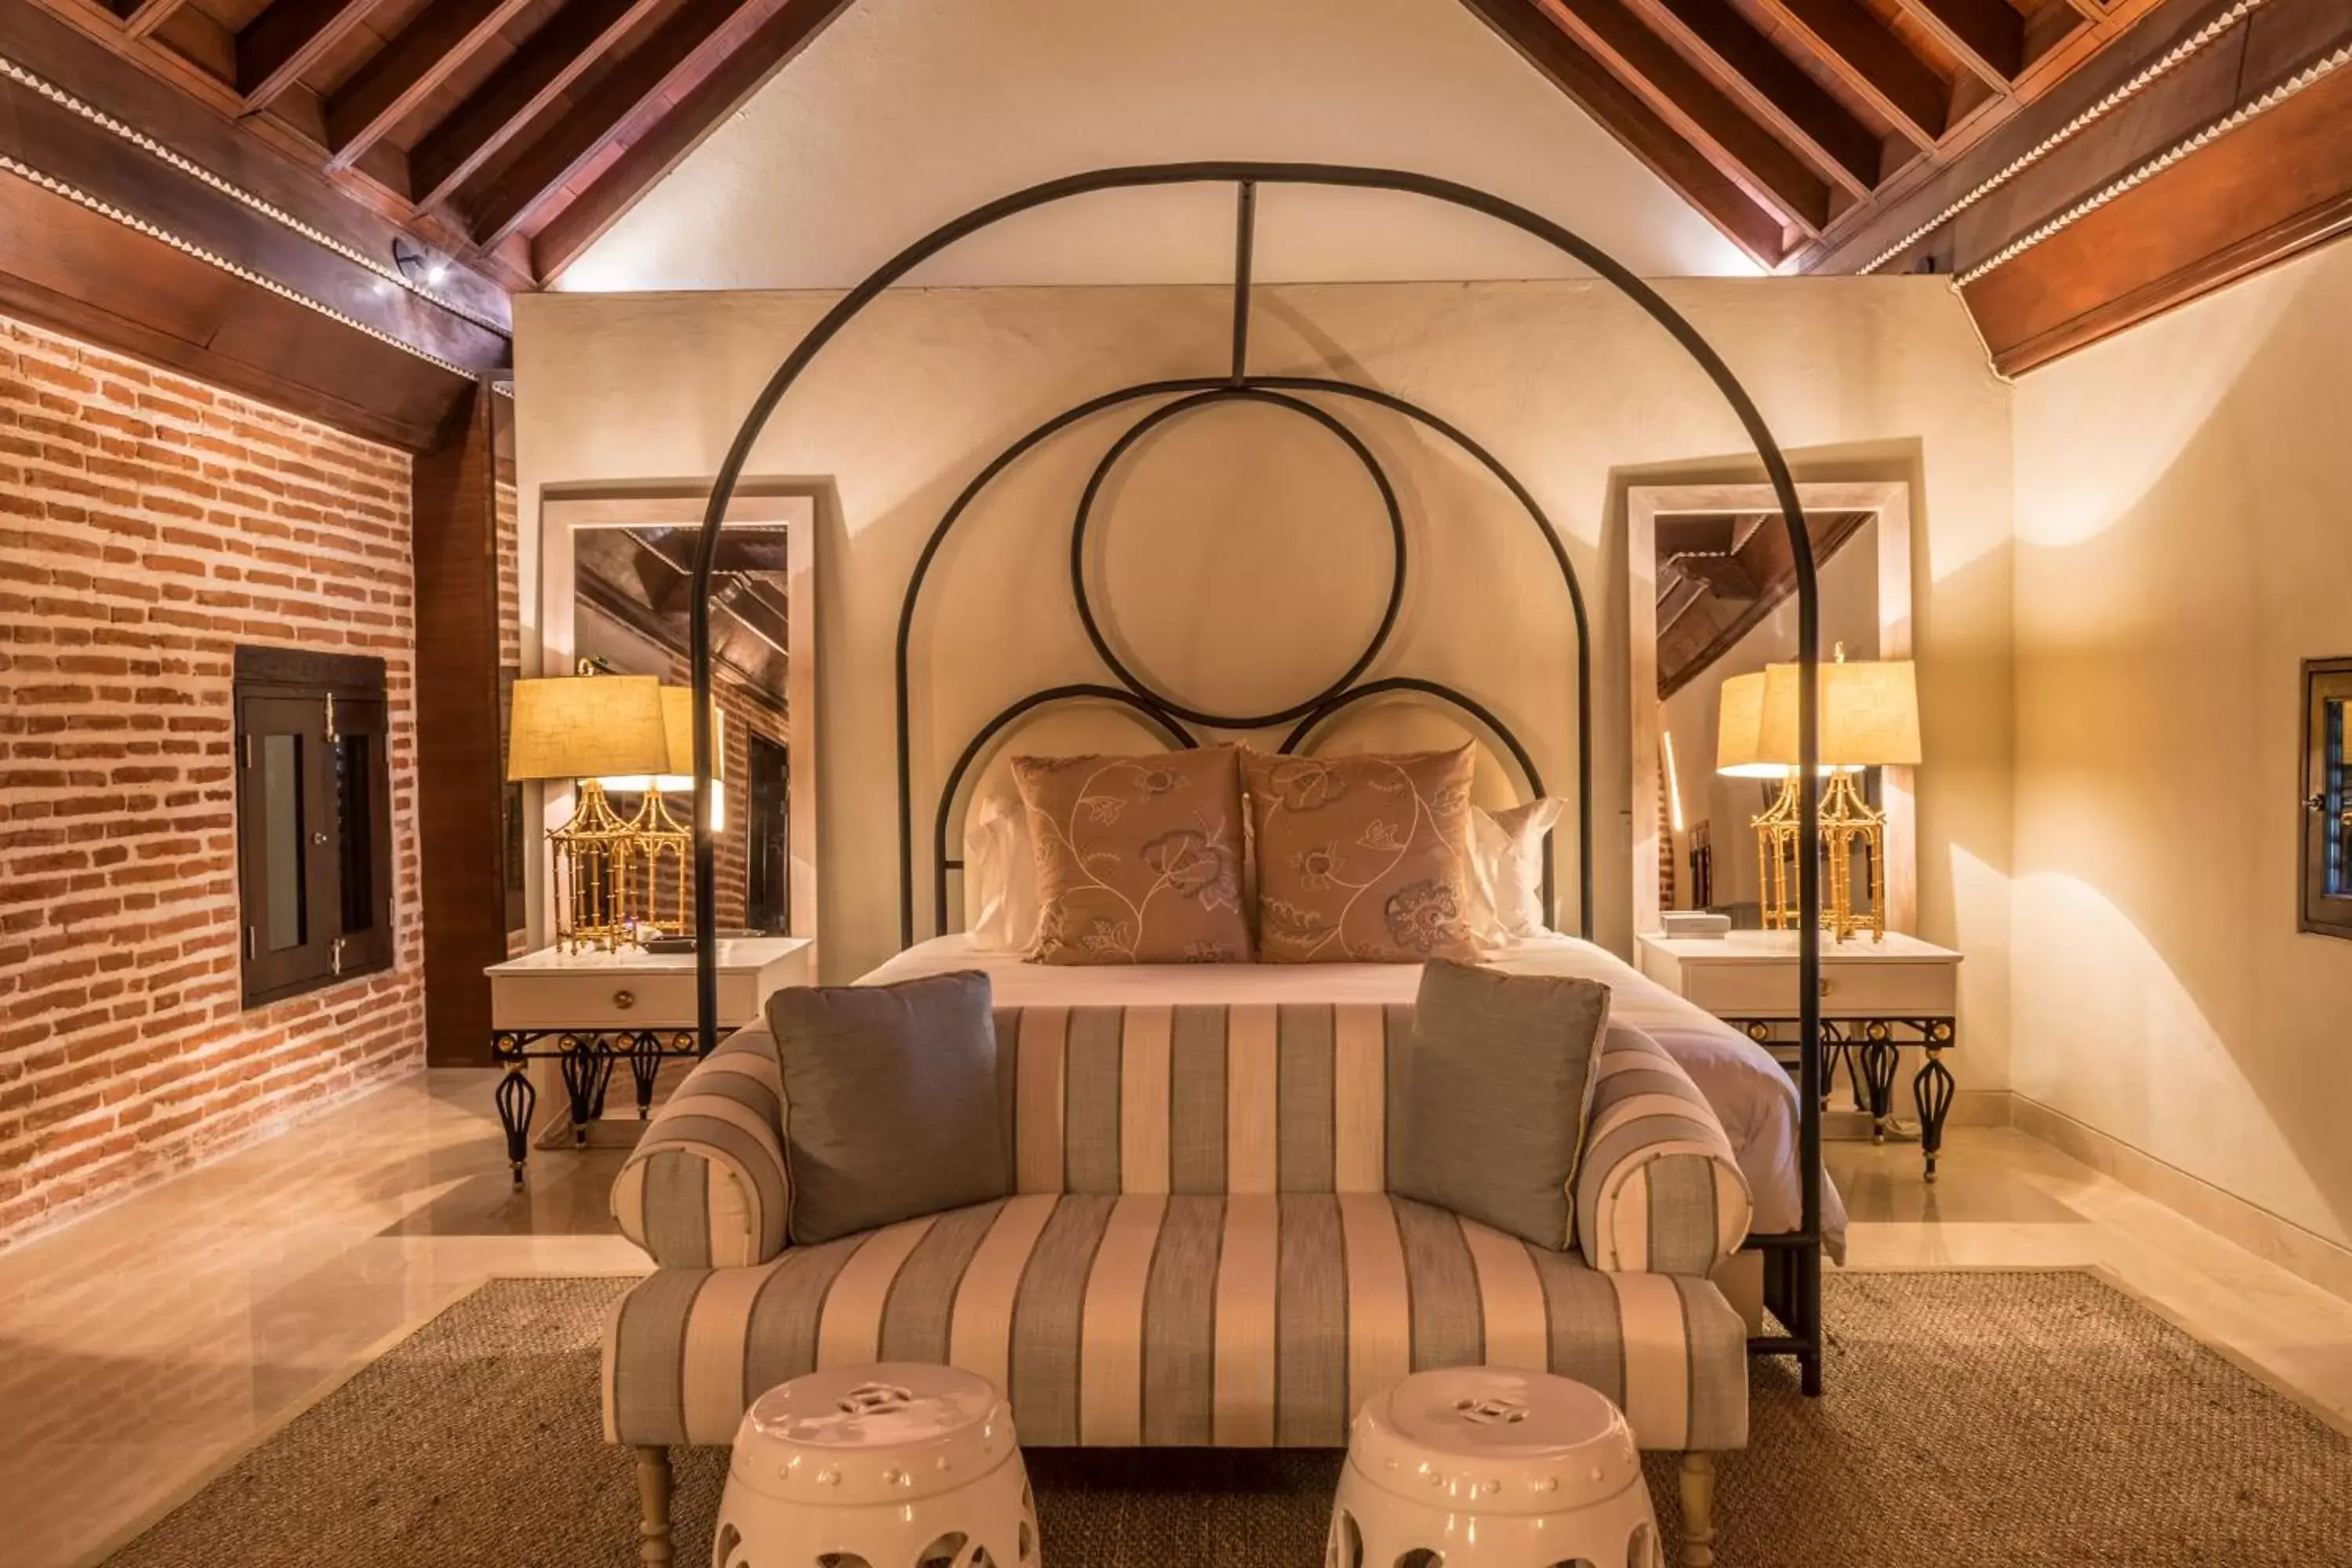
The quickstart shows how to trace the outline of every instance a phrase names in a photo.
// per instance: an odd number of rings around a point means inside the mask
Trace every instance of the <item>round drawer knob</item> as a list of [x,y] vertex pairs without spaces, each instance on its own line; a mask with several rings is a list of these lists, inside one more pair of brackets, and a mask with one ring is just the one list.
[[636,1000],[633,992],[626,989],[618,989],[613,994],[612,1004],[618,1010],[626,1011],[634,1007]]
[[1817,994],[1826,997],[1831,994],[1833,989],[1833,982],[1827,977],[1817,980]]

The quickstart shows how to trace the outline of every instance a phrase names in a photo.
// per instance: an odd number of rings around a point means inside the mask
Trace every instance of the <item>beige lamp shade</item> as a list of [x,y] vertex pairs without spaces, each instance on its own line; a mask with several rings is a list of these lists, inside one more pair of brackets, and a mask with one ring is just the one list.
[[1718,696],[1717,773],[1738,777],[1780,778],[1790,772],[1789,763],[1766,758],[1763,749],[1762,725],[1767,680],[1765,671],[1733,677],[1725,682]]
[[[625,795],[654,791],[675,795],[691,794],[694,787],[691,687],[664,684],[659,689],[663,718],[667,762],[664,772],[600,776],[599,782],[608,790]],[[714,706],[712,715],[714,784],[724,779],[723,714]],[[715,790],[710,800],[711,825],[714,830],[725,827],[724,793]]]
[[[689,686],[664,685],[661,691],[668,758],[662,787],[691,790],[694,773],[693,735],[693,691]],[[714,703],[711,715],[712,752],[712,775],[715,780],[724,778],[723,715]],[[674,785],[667,781],[672,777],[683,781]]]
[[[1910,661],[1829,662],[1820,666],[1820,762],[1825,768],[1856,768],[1879,765],[1916,765],[1923,760],[1914,666]],[[1793,766],[1797,759],[1800,666],[1778,663],[1766,668],[1759,733],[1759,757]]]
[[596,778],[608,775],[657,772],[667,764],[668,749],[659,682],[652,677],[594,675],[519,680],[514,685],[507,774],[509,780]]

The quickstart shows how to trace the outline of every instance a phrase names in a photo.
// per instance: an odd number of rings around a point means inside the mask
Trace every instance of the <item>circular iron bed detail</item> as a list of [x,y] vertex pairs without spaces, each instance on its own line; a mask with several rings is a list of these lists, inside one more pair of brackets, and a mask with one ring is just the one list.
[[[1550,521],[1530,492],[1491,452],[1441,417],[1391,393],[1324,377],[1244,375],[1143,384],[1088,399],[1023,435],[981,469],[946,510],[917,561],[902,605],[897,641],[895,702],[898,802],[901,944],[916,942],[911,715],[911,648],[914,624],[936,554],[973,502],[1013,463],[1042,442],[1096,414],[1151,396],[1174,396],[1129,427],[1097,464],[1085,489],[1073,531],[1070,570],[1074,604],[1096,651],[1124,689],[1087,683],[1055,687],[1023,698],[983,725],[942,781],[933,816],[932,902],[934,934],[947,932],[950,874],[964,869],[953,840],[953,808],[966,776],[994,738],[1020,719],[1044,706],[1072,701],[1109,701],[1140,713],[1184,748],[1197,743],[1183,723],[1222,730],[1259,730],[1297,722],[1277,750],[1294,753],[1327,719],[1366,699],[1405,691],[1431,697],[1470,718],[1504,749],[1533,796],[1548,789],[1527,747],[1500,718],[1474,698],[1436,681],[1402,676],[1356,685],[1393,632],[1409,568],[1401,511],[1384,471],[1362,441],[1327,411],[1288,394],[1317,393],[1352,398],[1407,416],[1461,449],[1504,487],[1548,548],[1568,597],[1574,631],[1578,795],[1580,803],[1591,800],[1591,653],[1588,614],[1580,581]],[[1133,441],[1179,414],[1215,403],[1244,398],[1303,413],[1338,433],[1380,489],[1391,531],[1394,566],[1384,615],[1367,647],[1341,678],[1302,702],[1256,717],[1214,715],[1177,703],[1131,674],[1111,650],[1092,609],[1084,574],[1084,531],[1097,489]],[[1590,932],[1593,922],[1592,814],[1579,810],[1580,932]],[[1549,854],[1543,858],[1541,896],[1547,912],[1555,909],[1555,870]],[[1245,353],[1245,331],[1235,342]]]
[[[1096,652],[1125,688],[1180,720],[1217,730],[1256,730],[1297,721],[1345,692],[1379,656],[1394,630],[1405,587],[1407,548],[1402,512],[1395,491],[1381,464],[1360,437],[1331,414],[1296,396],[1244,381],[1183,396],[1152,410],[1132,424],[1097,461],[1084,488],[1073,522],[1070,544],[1070,579],[1078,616]],[[1337,437],[1365,468],[1380,492],[1390,531],[1391,554],[1390,588],[1380,623],[1366,646],[1342,675],[1322,690],[1293,705],[1255,716],[1221,715],[1189,707],[1151,688],[1131,671],[1112,648],[1095,614],[1086,581],[1085,547],[1088,525],[1102,487],[1125,455],[1142,438],[1173,419],[1205,406],[1226,402],[1254,402],[1286,410],[1313,421]]]
[[[1194,745],[1182,719],[1223,728],[1261,728],[1298,719],[1281,749],[1291,752],[1343,707],[1383,693],[1407,689],[1449,701],[1490,727],[1538,789],[1526,750],[1483,707],[1435,683],[1399,676],[1352,687],[1386,643],[1403,588],[1404,546],[1393,493],[1368,450],[1327,411],[1283,394],[1305,391],[1370,399],[1452,437],[1509,489],[1548,540],[1570,595],[1578,636],[1581,929],[1589,939],[1592,915],[1590,638],[1583,598],[1563,547],[1531,497],[1498,461],[1436,416],[1375,388],[1305,377],[1250,377],[1246,368],[1255,208],[1260,184],[1297,184],[1384,191],[1423,197],[1482,214],[1530,235],[1591,269],[1656,322],[1707,376],[1748,434],[1779,500],[1792,554],[1798,606],[1800,834],[1809,843],[1817,834],[1819,594],[1811,541],[1790,466],[1753,400],[1703,335],[1649,285],[1590,241],[1532,210],[1470,185],[1411,172],[1337,164],[1225,161],[1111,167],[1051,180],[981,205],[910,244],[848,291],[797,343],[759,394],[733,438],[714,484],[697,545],[689,607],[694,716],[698,1031],[704,1053],[717,1045],[716,836],[709,830],[712,754],[709,592],[723,521],[753,447],[782,400],[817,355],[880,295],[932,256],[1003,219],[1074,197],[1109,190],[1203,184],[1233,184],[1238,198],[1231,365],[1227,375],[1156,381],[1103,395],[1053,417],[1008,447],[972,479],[925,544],[911,577],[898,634],[898,724],[903,937],[912,942],[911,808],[908,726],[908,658],[915,601],[944,538],[975,497],[1021,455],[1076,422],[1132,400],[1166,394],[1179,400],[1144,417],[1097,467],[1073,524],[1072,572],[1080,614],[1096,649],[1121,685],[1077,684],[1033,694],[992,720],[961,756],[940,804],[940,850],[952,792],[988,742],[1025,714],[1049,702],[1087,699],[1121,704],[1151,721],[1181,747]],[[1140,434],[1181,408],[1236,397],[1292,406],[1342,434],[1376,474],[1395,530],[1396,572],[1387,615],[1372,645],[1335,687],[1261,723],[1230,724],[1168,704],[1129,672],[1109,648],[1087,605],[1081,567],[1087,507],[1110,465]],[[1805,1393],[1821,1391],[1821,1105],[1823,1071],[1819,1009],[1821,870],[1814,857],[1799,857],[1800,1027],[1798,1080],[1801,1226],[1785,1236],[1759,1239],[1787,1332],[1752,1342],[1757,1352],[1796,1356]],[[944,906],[945,853],[934,857]],[[1547,856],[1545,905],[1552,907]]]

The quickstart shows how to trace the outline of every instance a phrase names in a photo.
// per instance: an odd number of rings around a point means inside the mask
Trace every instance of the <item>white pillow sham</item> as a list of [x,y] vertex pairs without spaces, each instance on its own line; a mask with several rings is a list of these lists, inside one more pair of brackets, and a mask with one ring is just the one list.
[[964,837],[962,881],[966,913],[966,932],[979,950],[993,952],[1026,953],[1033,945],[1040,915],[1034,853],[1024,814],[1017,799],[988,792],[973,803],[968,814]]
[[1544,797],[1497,813],[1473,807],[1471,857],[1474,884],[1480,907],[1475,913],[1475,934],[1484,945],[1504,945],[1514,940],[1554,934],[1546,923],[1542,895],[1545,837],[1560,817],[1567,803],[1556,797]]

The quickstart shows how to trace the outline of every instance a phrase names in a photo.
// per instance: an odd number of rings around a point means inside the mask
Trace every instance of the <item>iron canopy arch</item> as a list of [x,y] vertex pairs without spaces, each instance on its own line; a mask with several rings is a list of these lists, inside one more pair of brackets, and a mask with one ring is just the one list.
[[[1108,167],[1046,181],[974,207],[906,247],[843,296],[794,347],[753,401],[719,468],[697,545],[689,611],[694,714],[698,1032],[705,1053],[717,1044],[716,840],[709,826],[712,753],[709,591],[723,521],[753,447],[785,395],[816,358],[876,299],[927,259],[1005,218],[1072,198],[1108,190],[1207,184],[1238,185],[1246,223],[1257,185],[1318,185],[1407,194],[1476,212],[1530,235],[1592,270],[1652,318],[1705,374],[1740,421],[1775,491],[1789,534],[1797,588],[1800,680],[1798,786],[1801,842],[1812,843],[1818,836],[1818,682],[1819,589],[1802,506],[1788,462],[1752,398],[1706,338],[1648,284],[1583,237],[1523,205],[1459,182],[1412,172],[1343,164],[1244,161],[1209,161]],[[1820,1389],[1820,936],[1821,872],[1813,856],[1799,857],[1801,1229],[1787,1238],[1797,1270],[1796,1291],[1807,1321],[1785,1340],[1767,1343],[1800,1355],[1807,1392]]]

